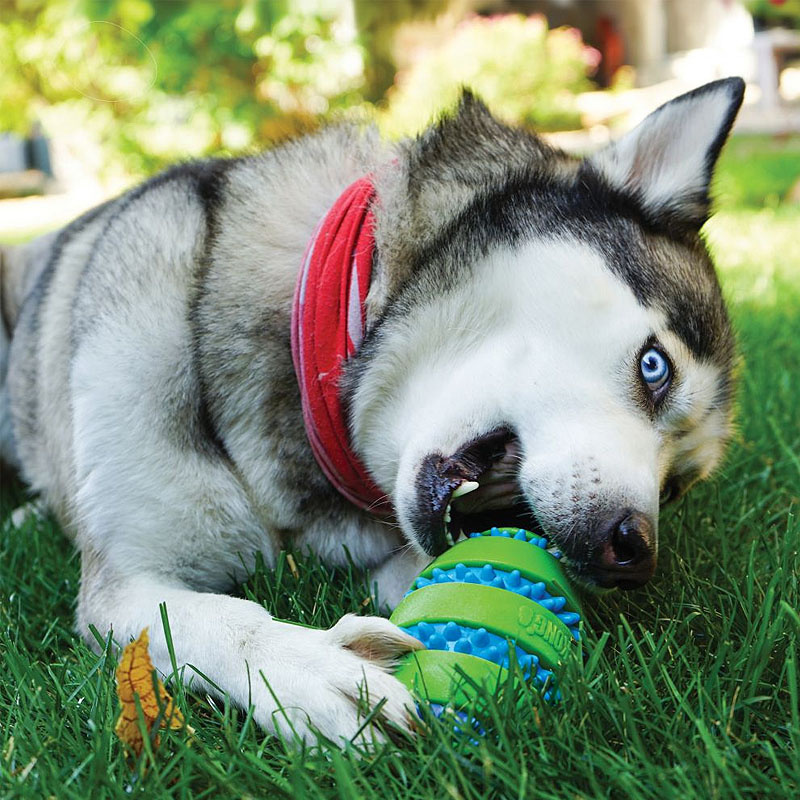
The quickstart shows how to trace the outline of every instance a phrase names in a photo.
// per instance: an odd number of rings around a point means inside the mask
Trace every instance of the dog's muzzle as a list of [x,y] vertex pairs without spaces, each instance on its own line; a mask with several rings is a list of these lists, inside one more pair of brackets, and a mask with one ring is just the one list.
[[568,566],[578,579],[602,588],[632,589],[644,585],[653,575],[656,564],[655,525],[648,515],[621,504],[608,505],[606,511],[589,517],[568,517],[563,530],[542,526],[524,495],[519,482],[521,455],[519,440],[510,428],[502,427],[470,441],[453,454],[431,453],[422,460],[415,480],[415,501],[409,517],[417,543],[431,556],[437,556],[463,536],[495,526],[521,527],[545,536],[564,552]]

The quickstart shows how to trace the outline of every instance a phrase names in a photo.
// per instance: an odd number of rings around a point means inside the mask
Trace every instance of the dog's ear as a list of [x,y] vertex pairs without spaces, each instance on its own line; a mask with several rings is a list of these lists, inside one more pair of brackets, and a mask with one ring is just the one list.
[[377,318],[385,301],[406,279],[417,263],[419,255],[429,243],[476,198],[504,185],[511,176],[519,176],[536,169],[551,158],[555,151],[530,132],[506,125],[494,117],[483,102],[468,89],[464,89],[456,106],[417,136],[400,144],[401,155],[376,173],[374,180],[380,201],[376,222],[376,234],[383,267],[379,276],[375,275],[367,302],[368,320]]
[[589,158],[587,163],[601,174],[605,181],[614,188],[635,197],[647,216],[662,224],[675,223],[698,230],[709,214],[709,188],[713,169],[742,102],[745,84],[741,78],[733,77],[712,82],[666,103],[648,116],[634,129],[615,143]]
[[503,183],[514,166],[523,167],[541,155],[542,145],[536,137],[504,124],[493,116],[483,101],[467,88],[463,88],[457,105],[416,137],[408,150],[408,201],[414,205],[419,217],[427,217],[440,224],[444,218],[452,218],[468,203],[474,200],[476,192]]

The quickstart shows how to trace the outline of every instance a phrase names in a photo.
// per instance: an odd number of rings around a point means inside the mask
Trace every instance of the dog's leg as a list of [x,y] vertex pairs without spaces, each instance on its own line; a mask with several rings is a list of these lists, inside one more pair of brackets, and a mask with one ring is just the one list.
[[395,553],[382,564],[371,572],[370,580],[377,603],[382,610],[391,611],[400,601],[411,586],[414,579],[430,561],[431,557],[409,546]]
[[[276,622],[256,603],[222,595],[251,569],[255,552],[272,565],[280,546],[272,519],[291,520],[296,497],[283,498],[284,506],[263,507],[222,445],[208,430],[190,311],[199,258],[207,235],[204,209],[191,178],[177,176],[131,198],[111,220],[81,275],[80,290],[71,306],[75,324],[60,336],[71,341],[69,385],[42,383],[56,405],[69,410],[72,422],[71,451],[57,453],[75,479],[69,519],[82,556],[83,574],[78,613],[79,632],[90,641],[89,624],[104,633],[111,629],[120,645],[149,626],[154,663],[161,672],[171,672],[158,605],[166,602],[178,666],[191,664],[243,708],[253,703],[256,722],[270,730],[296,732],[307,739],[314,727],[333,739],[354,736],[362,723],[355,702],[365,683],[371,707],[386,697],[385,716],[404,725],[408,691],[384,669],[394,656],[415,646],[415,641],[384,619],[347,617],[327,632]],[[261,456],[279,471],[280,459],[267,447]]]
[[[312,629],[273,620],[269,613],[256,603],[219,594],[196,592],[159,578],[139,576],[116,577],[95,558],[84,556],[83,580],[78,612],[78,627],[85,636],[90,622],[102,632],[112,629],[115,641],[123,645],[149,626],[151,655],[156,669],[168,675],[172,670],[158,604],[165,602],[177,662],[186,683],[217,695],[222,689],[238,707],[247,708],[252,702],[256,722],[268,730],[313,741],[313,729],[334,741],[352,738],[363,724],[363,715],[385,698],[381,714],[405,730],[409,727],[408,709],[414,707],[408,692],[387,670],[397,656],[420,644],[383,618],[347,615],[329,630]],[[373,728],[359,738],[383,736]],[[217,689],[193,670],[193,666],[220,688]]]
[[[82,552],[83,574],[78,613],[78,631],[89,640],[88,625],[93,624],[102,634],[111,629],[121,645],[149,626],[154,665],[163,672],[171,672],[158,605],[166,602],[178,666],[192,664],[242,708],[253,703],[255,720],[268,730],[289,733],[292,729],[307,740],[314,728],[335,741],[354,736],[364,722],[356,702],[363,691],[369,708],[386,698],[383,715],[399,725],[408,725],[405,706],[414,707],[406,688],[386,670],[393,658],[419,644],[385,619],[348,616],[326,632],[274,621],[266,610],[255,603],[219,594],[245,575],[255,551],[263,553],[267,564],[273,563],[279,546],[255,515],[243,484],[225,458],[206,450],[185,434],[185,412],[180,401],[195,394],[190,374],[180,372],[169,360],[148,357],[149,341],[165,342],[148,331],[121,330],[114,319],[109,327],[86,341],[74,360],[72,375],[76,484],[76,537]],[[206,690],[214,690],[188,668],[183,674]]]

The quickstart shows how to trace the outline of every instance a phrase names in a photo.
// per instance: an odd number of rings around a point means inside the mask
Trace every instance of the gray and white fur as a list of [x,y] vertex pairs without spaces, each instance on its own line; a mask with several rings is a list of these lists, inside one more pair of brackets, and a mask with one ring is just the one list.
[[[589,585],[630,587],[647,581],[656,565],[659,496],[681,492],[717,465],[731,430],[733,337],[713,267],[699,231],[708,214],[710,174],[741,102],[744,84],[734,78],[711,83],[658,109],[622,140],[586,160],[570,158],[530,133],[503,125],[468,93],[456,110],[415,139],[384,145],[373,131],[339,125],[255,157],[180,165],[86,214],[60,232],[2,252],[1,453],[52,508],[81,552],[82,574],[76,630],[90,642],[89,624],[125,643],[149,625],[153,661],[162,672],[171,671],[158,606],[166,601],[178,664],[193,664],[268,730],[351,738],[361,726],[356,700],[366,684],[371,705],[385,697],[384,716],[407,728],[411,697],[388,670],[392,660],[418,643],[382,618],[347,616],[327,632],[275,622],[263,606],[224,594],[252,568],[256,552],[272,565],[282,547],[308,548],[333,565],[351,559],[373,572],[382,600],[395,604],[417,570],[465,529],[506,522],[540,528],[564,553],[575,575]],[[324,478],[307,443],[290,352],[290,307],[303,252],[318,221],[347,184],[370,172],[376,177],[376,257],[367,306],[367,335],[342,384],[354,446],[398,513],[389,523],[347,503]],[[670,381],[656,393],[641,377],[649,347],[665,355]],[[189,668],[185,679],[212,690]]]

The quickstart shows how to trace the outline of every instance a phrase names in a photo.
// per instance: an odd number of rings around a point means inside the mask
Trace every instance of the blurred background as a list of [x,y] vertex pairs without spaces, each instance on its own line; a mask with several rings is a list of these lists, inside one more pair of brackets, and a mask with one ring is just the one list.
[[736,127],[743,163],[727,190],[762,206],[800,201],[800,0],[224,0],[204,2],[181,0],[0,0],[0,239],[13,242],[62,224],[82,211],[174,161],[207,155],[251,153],[337,117],[374,121],[386,136],[413,135],[455,99],[460,84],[471,86],[505,120],[535,128],[569,150],[586,152],[633,125],[660,102],[714,78],[738,73],[748,81],[745,106]]

